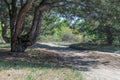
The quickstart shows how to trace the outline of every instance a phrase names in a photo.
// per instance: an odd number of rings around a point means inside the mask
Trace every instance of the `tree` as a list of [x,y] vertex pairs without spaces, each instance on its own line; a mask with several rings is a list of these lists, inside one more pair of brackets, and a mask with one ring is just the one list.
[[[119,33],[120,27],[118,26],[120,26],[119,22],[120,16],[120,11],[119,7],[120,5],[118,0],[92,0],[94,1],[90,0],[84,0],[83,5],[83,7],[80,12],[77,12],[77,15],[81,16],[85,20],[85,24],[86,24],[90,26],[88,27],[85,25],[83,26],[86,27],[86,31],[84,27],[84,32],[85,31],[91,34],[95,34],[100,40],[104,39],[107,43],[107,44],[112,45],[113,43],[113,42],[117,36],[114,36]],[[90,27],[91,25],[91,29]]]
[[112,45],[115,38],[114,34],[119,31],[119,27],[120,23],[119,25],[120,13],[119,15],[120,11],[119,7],[120,5],[118,0],[108,0],[110,1],[104,0],[99,0],[98,3],[95,1],[92,2],[97,6],[95,7],[94,5],[91,12],[90,10],[89,21],[91,22],[92,20],[95,24],[97,21],[99,25],[93,30],[101,33],[100,34],[102,33],[106,35],[106,41],[108,45]]
[[[42,17],[42,13],[43,15],[44,11],[48,10],[54,7],[64,6],[65,8],[65,5],[68,9],[67,5],[68,6],[70,7],[70,4],[74,4],[74,1],[68,0],[51,0],[53,1],[49,0],[11,0],[7,1],[9,0],[4,0],[5,4],[6,2],[7,9],[8,9],[6,13],[8,14],[6,15],[9,15],[7,22],[9,19],[10,27],[10,31],[11,35],[10,33],[11,41],[11,51],[14,52],[24,52],[27,47],[35,43],[40,32]],[[26,16],[30,14],[29,13],[32,8],[34,11],[34,15],[31,26],[29,31],[24,34],[23,34],[25,27],[24,23],[25,23]]]
[[[102,6],[101,3],[96,9],[96,5],[98,5],[102,0],[96,0],[92,1],[88,0],[2,0],[1,2],[5,1],[3,2],[6,4],[1,4],[1,6],[7,7],[7,10],[2,10],[3,12],[2,16],[3,16],[1,20],[5,18],[5,20],[5,21],[9,22],[10,33],[11,43],[11,51],[14,52],[24,52],[27,47],[30,46],[35,43],[40,32],[41,28],[41,24],[43,13],[52,9],[60,14],[65,15],[67,16],[65,17],[77,16],[85,18],[87,18],[91,17],[91,13],[93,15],[95,15],[99,13],[99,8],[103,7]],[[27,27],[26,26],[27,20],[30,18],[27,18],[31,15],[33,15],[33,19],[30,22],[29,26]],[[4,14],[4,13],[7,14],[7,18],[6,19]],[[26,28],[29,28],[27,32],[26,33]],[[100,12],[104,12],[104,8],[103,11],[101,9]],[[118,16],[120,15],[117,12]],[[116,2],[114,5],[114,7],[116,3],[117,4]],[[109,1],[114,1],[112,0],[111,0]],[[107,1],[108,3],[110,2],[108,1]],[[104,5],[105,7],[107,6],[105,5]],[[106,9],[105,11],[107,11]],[[99,17],[98,15],[97,17]],[[106,21],[105,23],[107,23]],[[107,0],[104,0],[105,1]],[[108,9],[108,6],[107,7]]]

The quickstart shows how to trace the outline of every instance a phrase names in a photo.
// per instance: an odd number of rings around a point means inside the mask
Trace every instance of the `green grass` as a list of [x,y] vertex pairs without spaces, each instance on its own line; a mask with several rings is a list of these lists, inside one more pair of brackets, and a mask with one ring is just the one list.
[[[5,79],[14,80],[83,80],[83,78],[81,72],[70,68],[69,66],[64,65],[59,61],[58,56],[55,56],[54,53],[52,54],[43,53],[39,50],[37,49],[36,51],[35,49],[29,50],[24,53],[13,53],[13,55],[10,55],[8,51],[9,51],[9,48],[4,46],[9,46],[9,44],[3,45],[4,44],[0,44],[1,48],[0,46],[0,79],[7,80]],[[4,47],[6,48],[3,48]],[[17,54],[19,55],[16,55]]]
[[0,43],[0,48],[9,48],[10,47],[10,43]]
[[120,45],[109,45],[101,44],[97,44],[83,43],[76,43],[78,44],[74,44],[70,45],[70,48],[81,50],[83,49],[84,50],[94,50],[106,52],[115,52],[120,50]]

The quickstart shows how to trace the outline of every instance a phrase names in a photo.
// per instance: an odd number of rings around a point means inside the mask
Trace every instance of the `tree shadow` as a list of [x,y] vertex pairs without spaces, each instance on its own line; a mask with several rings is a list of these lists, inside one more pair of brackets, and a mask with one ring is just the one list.
[[69,66],[70,66],[75,69],[82,71],[90,71],[92,69],[98,69],[100,65],[107,65],[111,62],[107,61],[99,61],[97,57],[93,56],[81,56],[77,57],[79,56],[72,56],[74,57],[67,56],[69,57],[64,57],[63,63]]
[[[78,53],[86,54],[87,53],[90,51],[86,50],[77,50],[69,48],[67,47],[69,46],[53,46],[45,44],[41,44],[37,43],[36,44],[28,48],[32,49],[30,50],[29,50],[24,53],[13,53],[9,52],[9,50],[6,51],[6,49],[2,49],[1,47],[0,52],[0,69],[8,69],[12,68],[16,69],[27,68],[34,68],[32,67],[39,68],[52,68],[54,69],[67,67],[75,69],[82,71],[90,71],[91,69],[95,69],[99,68],[100,65],[109,65],[110,62],[108,61],[103,61],[97,60],[100,58],[97,56],[87,56],[85,55],[81,56],[81,54]],[[41,51],[41,49],[43,49],[48,52]],[[75,54],[77,53],[79,54],[80,56],[74,55]],[[37,50],[33,48],[35,48],[40,48]],[[59,53],[59,54],[55,52],[54,51],[60,52]],[[46,50],[51,50],[49,51]]]
[[113,52],[117,53],[116,52],[119,53],[120,53],[119,49],[120,51],[120,45],[111,45],[103,44],[99,44],[85,43],[76,43],[78,44],[74,44],[70,45],[70,48],[78,50],[84,49],[82,50],[92,50],[97,51],[106,52],[115,53]]
[[82,71],[91,71],[89,70],[98,68],[99,65],[105,65],[109,64],[109,61],[99,61],[98,58],[100,57],[92,56],[85,56],[87,55],[83,56],[76,56],[73,54],[79,53],[77,52],[85,54],[87,50],[82,49],[78,51],[74,49],[68,48],[68,46],[63,47],[59,46],[53,46],[45,44],[38,44],[38,43],[34,45],[33,44],[32,48],[43,48],[48,50],[52,50],[60,52],[57,58],[59,62],[60,61],[63,65],[71,66],[69,67]]
[[55,69],[60,68],[64,68],[66,67],[67,69],[67,66],[63,65],[60,63],[55,55],[41,53],[39,50],[36,50],[28,51],[24,53],[12,53],[7,50],[7,51],[4,49],[0,49],[0,70],[4,70],[12,68],[16,69],[29,68],[44,68],[48,69],[50,68]]

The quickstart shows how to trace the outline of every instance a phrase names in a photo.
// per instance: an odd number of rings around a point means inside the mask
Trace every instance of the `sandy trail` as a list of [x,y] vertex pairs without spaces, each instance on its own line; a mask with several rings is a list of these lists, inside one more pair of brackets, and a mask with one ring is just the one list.
[[73,68],[77,69],[81,71],[85,80],[120,80],[120,54],[105,52],[96,51],[84,50],[86,51],[75,50],[71,49],[66,46],[60,45],[49,43],[44,43],[42,44],[37,44],[32,47],[35,47],[41,49],[41,50],[55,53],[63,57],[63,59],[61,61],[65,64],[71,66]]

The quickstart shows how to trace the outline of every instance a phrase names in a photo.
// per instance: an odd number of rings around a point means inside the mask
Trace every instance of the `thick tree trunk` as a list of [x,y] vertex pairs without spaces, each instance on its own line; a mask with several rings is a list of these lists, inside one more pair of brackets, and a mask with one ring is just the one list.
[[[42,18],[42,14],[46,9],[47,11],[48,6],[44,5],[45,1],[46,0],[42,0],[40,4],[37,6],[36,7],[34,13],[34,17],[30,31],[25,35],[22,34],[23,30],[23,25],[25,17],[30,8],[31,5],[32,7],[32,2],[35,0],[27,0],[25,4],[24,3],[24,7],[23,5],[17,14],[16,12],[15,14],[14,11],[11,12],[13,12],[11,15],[10,13],[10,19],[11,23],[10,27],[11,25],[11,52],[24,52],[27,47],[30,46],[35,43],[40,32]],[[14,1],[11,1],[14,3],[12,7],[12,10],[15,10],[13,9],[16,8]],[[15,17],[13,15],[14,12],[14,14],[15,15],[16,15]],[[23,4],[22,2],[21,4]],[[13,17],[14,17],[13,19],[12,17]]]
[[17,39],[18,40],[11,40],[11,52],[24,52],[26,48],[25,47],[21,40]]
[[32,45],[36,42],[37,38],[39,35],[41,26],[42,16],[42,12],[38,10],[40,9],[37,7],[36,8],[33,21],[30,31],[25,35],[21,36],[19,35],[16,37],[17,36],[13,37],[15,36],[11,37],[11,52],[24,52],[27,47]]
[[112,45],[113,44],[113,40],[114,40],[112,31],[111,27],[107,26],[106,29],[106,33],[107,37],[106,40],[108,45]]
[[25,17],[31,6],[33,1],[35,0],[27,0],[25,4],[24,5],[22,0],[20,1],[22,1],[21,5],[21,9],[19,11],[18,8],[16,6],[17,3],[16,0],[14,0],[16,1],[12,0],[12,4],[11,2],[12,6],[12,9],[9,11],[10,15],[9,13],[10,17],[10,25],[11,29],[10,27],[11,31],[11,52],[24,52],[26,48],[25,44],[27,44],[23,42],[22,37],[23,26],[24,28],[23,24],[25,19]]

